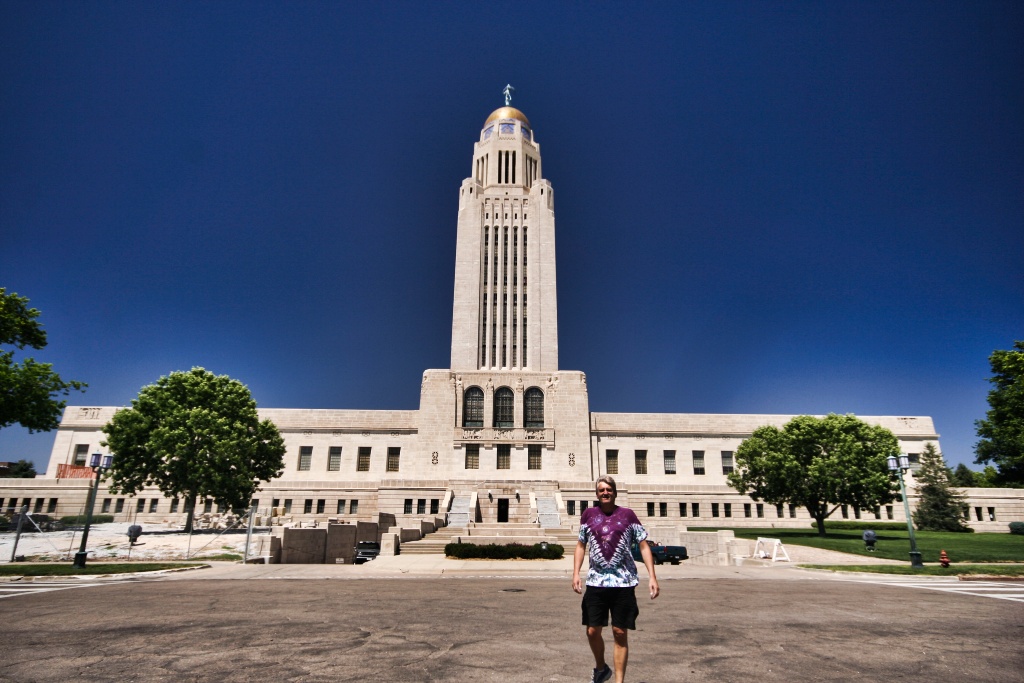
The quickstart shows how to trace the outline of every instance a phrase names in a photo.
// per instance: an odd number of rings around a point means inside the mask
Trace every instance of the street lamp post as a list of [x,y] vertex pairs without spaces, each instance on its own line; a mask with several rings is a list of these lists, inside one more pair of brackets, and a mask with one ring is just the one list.
[[894,455],[890,455],[887,460],[889,470],[896,473],[900,484],[911,548],[910,552],[911,566],[914,568],[923,568],[923,563],[921,558],[921,554],[917,549],[912,518],[910,511],[906,488],[903,474],[910,468],[909,457],[905,454],[901,453],[898,458]]
[[77,568],[85,568],[87,556],[86,548],[92,517],[93,510],[103,472],[109,469],[112,463],[113,456],[96,453],[91,456],[90,466],[95,473],[95,482],[89,493],[86,509],[86,519],[79,551],[75,555],[73,566]]

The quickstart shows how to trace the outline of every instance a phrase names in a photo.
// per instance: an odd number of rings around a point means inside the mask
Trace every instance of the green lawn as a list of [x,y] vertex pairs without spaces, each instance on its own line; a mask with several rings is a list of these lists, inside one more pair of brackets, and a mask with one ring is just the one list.
[[[924,562],[938,562],[940,550],[946,550],[952,563],[981,562],[1024,562],[1024,536],[1010,534],[931,532],[915,531],[916,541]],[[749,528],[732,528],[737,538],[755,539],[759,537],[779,538],[786,544],[801,545],[866,556],[908,561],[910,546],[907,531],[877,530],[876,552],[870,554],[865,550],[860,530],[828,530],[826,537],[819,537],[815,529]],[[714,529],[691,527],[692,531],[718,530]]]
[[107,563],[101,562],[89,562],[84,569],[75,568],[71,563],[54,564],[14,563],[0,565],[0,576],[58,576],[114,574],[144,572],[191,567],[202,567],[207,566],[200,563],[160,562]]

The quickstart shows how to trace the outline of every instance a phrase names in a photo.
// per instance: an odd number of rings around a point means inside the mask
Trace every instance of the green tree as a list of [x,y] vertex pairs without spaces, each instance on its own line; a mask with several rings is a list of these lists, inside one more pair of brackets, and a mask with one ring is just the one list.
[[962,494],[951,487],[943,457],[933,443],[927,443],[920,457],[920,469],[915,473],[914,477],[919,498],[913,517],[913,521],[919,530],[932,531],[970,531],[970,527],[964,521],[969,509]]
[[185,498],[186,530],[191,530],[196,499],[212,498],[237,510],[247,507],[260,482],[279,476],[283,470],[284,443],[275,425],[268,420],[259,421],[255,400],[245,385],[224,375],[218,376],[198,367],[186,372],[174,372],[143,388],[131,407],[117,412],[103,430],[107,436],[105,443],[114,457],[108,474],[111,492],[131,495],[150,485],[158,487],[165,495]]
[[[49,363],[38,363],[32,358],[27,358],[19,363],[14,361],[14,350],[0,350],[0,429],[17,423],[32,432],[53,430],[58,427],[61,413],[67,403],[58,396],[66,396],[73,390],[82,391],[87,386],[84,382],[62,380]],[[27,347],[38,350],[47,346],[46,333],[37,319],[40,314],[38,309],[28,307],[28,299],[0,287],[0,344],[13,346],[20,350]]]
[[981,474],[969,469],[965,464],[961,463],[952,471],[950,478],[950,484],[962,488],[978,486],[978,479]]
[[10,464],[3,476],[9,478],[35,478],[37,475],[34,464],[30,461],[22,459]]
[[994,463],[998,470],[1000,483],[1013,486],[1024,484],[1024,341],[1015,341],[1012,350],[995,350],[989,358],[993,375],[989,380],[994,386],[987,396],[990,407],[985,419],[976,421],[977,433],[981,440],[975,446],[977,464]]
[[898,486],[888,471],[886,457],[899,451],[899,444],[892,432],[879,426],[868,425],[854,416],[831,414],[823,418],[808,416],[795,417],[781,429],[771,426],[760,427],[738,447],[736,454],[736,470],[728,475],[729,483],[740,492],[775,505],[787,503],[805,507],[816,522],[819,535],[825,536],[825,519],[842,505],[873,511],[896,498]]

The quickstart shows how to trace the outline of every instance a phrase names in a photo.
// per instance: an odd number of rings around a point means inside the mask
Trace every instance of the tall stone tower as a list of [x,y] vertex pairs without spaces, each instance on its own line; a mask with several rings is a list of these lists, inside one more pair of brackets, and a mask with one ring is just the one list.
[[540,149],[527,116],[507,103],[488,116],[474,146],[472,175],[461,183],[459,194],[450,369],[424,372],[417,428],[422,449],[431,456],[423,475],[480,481],[590,479],[594,470],[589,433],[589,401],[583,372],[559,370],[553,186],[542,178]]
[[497,370],[521,370],[547,372],[558,370],[558,345],[553,195],[550,183],[542,178],[540,149],[527,117],[517,109],[507,105],[494,111],[486,120],[474,148],[472,176],[462,182],[459,204],[451,356],[452,371]]

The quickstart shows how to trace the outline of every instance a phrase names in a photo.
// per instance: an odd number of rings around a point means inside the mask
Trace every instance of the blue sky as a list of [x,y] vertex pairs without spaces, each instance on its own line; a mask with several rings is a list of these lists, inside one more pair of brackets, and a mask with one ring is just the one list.
[[[613,412],[842,413],[933,416],[949,464],[973,460],[974,423],[986,410],[988,355],[1024,335],[1024,5],[1010,2],[367,3],[289,2],[3,2],[0,8],[0,285],[26,296],[41,310],[51,345],[34,355],[91,387],[73,405],[122,405],[166,372],[200,366],[247,382],[263,407],[414,409],[423,369],[448,367],[458,187],[471,172],[472,144],[508,82],[542,146],[544,176],[555,185],[559,282],[560,367],[587,372],[592,410]],[[0,431],[0,460],[47,461],[53,435]]]

